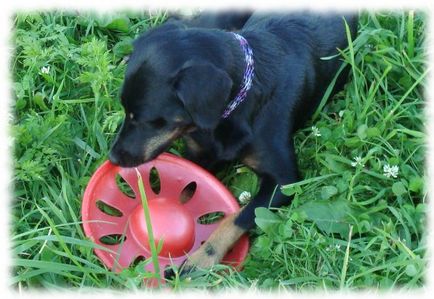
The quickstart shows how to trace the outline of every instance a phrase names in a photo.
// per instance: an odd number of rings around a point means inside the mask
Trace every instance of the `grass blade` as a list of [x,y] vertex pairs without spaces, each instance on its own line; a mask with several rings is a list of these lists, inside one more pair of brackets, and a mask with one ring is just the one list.
[[149,207],[145,191],[143,182],[142,177],[140,173],[136,167],[136,174],[137,172],[139,190],[144,212],[148,234],[150,247],[152,256],[152,261],[154,268],[155,274],[159,287],[161,287],[161,279],[159,263],[158,258],[158,254],[156,246],[153,232]]
[[345,282],[348,266],[349,256],[352,233],[353,227],[351,224],[348,236],[348,241],[345,253],[344,261],[341,273],[340,282],[340,289],[343,289]]

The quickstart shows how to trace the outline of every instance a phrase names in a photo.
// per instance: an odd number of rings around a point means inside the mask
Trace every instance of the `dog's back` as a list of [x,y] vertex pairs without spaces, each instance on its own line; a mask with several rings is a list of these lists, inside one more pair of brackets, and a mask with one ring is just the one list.
[[[287,14],[270,14],[256,13],[251,16],[240,32],[248,36],[250,32],[268,37],[263,39],[270,41],[270,47],[263,49],[270,55],[281,58],[279,74],[275,79],[283,77],[291,78],[296,67],[308,68],[303,72],[307,75],[304,80],[309,81],[306,85],[306,95],[302,97],[305,101],[296,103],[292,106],[296,113],[293,113],[294,119],[294,130],[302,127],[306,120],[312,115],[323,95],[325,90],[343,63],[340,57],[335,57],[331,59],[323,59],[339,54],[338,49],[344,50],[348,45],[345,22],[347,22],[352,38],[356,36],[357,26],[357,16],[349,14],[345,15],[328,13],[324,14],[319,14],[303,12],[298,12]],[[332,94],[343,88],[348,69],[346,69],[338,79]],[[300,66],[301,61],[305,66]]]
[[306,51],[313,49],[317,57],[326,57],[337,53],[336,48],[344,49],[348,46],[344,24],[344,20],[348,23],[351,34],[354,38],[356,32],[357,24],[357,16],[348,14],[344,16],[340,14],[317,14],[302,12],[297,13],[276,15],[264,14],[253,14],[243,27],[242,31],[262,31],[272,33],[293,49],[298,46],[303,48]]

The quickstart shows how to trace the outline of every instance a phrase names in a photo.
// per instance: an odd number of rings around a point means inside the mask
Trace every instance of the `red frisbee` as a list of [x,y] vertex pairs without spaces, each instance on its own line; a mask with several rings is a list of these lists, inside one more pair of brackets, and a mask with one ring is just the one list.
[[[223,219],[239,210],[239,205],[231,194],[214,176],[190,161],[165,153],[155,159],[137,167],[142,177],[150,213],[153,233],[156,245],[163,239],[162,247],[158,257],[161,277],[164,277],[164,270],[172,264],[179,266],[208,239],[210,235],[218,226],[220,222],[209,224],[201,224],[199,218],[210,213],[221,212],[225,215]],[[129,267],[137,258],[146,259],[151,258],[151,253],[143,208],[139,191],[137,174],[134,168],[123,168],[106,161],[97,170],[92,177],[85,191],[82,206],[82,216],[84,232],[91,240],[106,249],[95,249],[96,254],[106,266],[116,271]],[[249,246],[248,236],[244,235],[222,261],[239,269],[248,252]],[[160,190],[154,192],[150,182],[151,171],[154,167],[158,172],[160,183]],[[115,178],[118,174],[134,192],[134,196],[125,194],[118,186]],[[187,201],[181,201],[181,195],[184,189],[191,184],[195,184],[194,192]],[[109,244],[103,240],[109,236],[120,236],[121,241]],[[149,271],[155,272],[154,265],[150,263],[144,268]]]

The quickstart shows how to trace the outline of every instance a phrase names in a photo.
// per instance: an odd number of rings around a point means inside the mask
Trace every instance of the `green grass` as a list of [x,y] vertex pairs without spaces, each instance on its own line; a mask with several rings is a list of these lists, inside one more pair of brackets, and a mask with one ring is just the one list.
[[[151,258],[158,287],[161,287],[161,280],[162,278],[160,272],[160,268],[158,258],[158,253],[161,251],[156,247],[152,226],[151,219],[148,202],[142,177],[139,171],[136,168],[137,176],[137,184],[139,187],[139,191],[141,200],[143,207],[144,215],[146,223],[146,226],[149,238],[149,244],[151,252]],[[162,240],[160,240],[158,247],[163,246]]]
[[[424,285],[426,268],[426,190],[424,169],[425,145],[423,93],[427,71],[425,46],[426,16],[418,12],[362,13],[359,28],[359,36],[341,56],[351,67],[350,79],[344,91],[329,99],[306,128],[298,132],[295,139],[303,181],[282,188],[283,192],[294,195],[293,205],[278,209],[272,213],[266,209],[257,209],[258,228],[251,232],[252,246],[243,270],[239,272],[220,265],[209,271],[197,271],[184,280],[178,277],[168,283],[177,291],[193,288],[243,288],[306,290],[319,289],[414,288]],[[125,69],[123,57],[131,51],[131,42],[138,34],[164,21],[165,13],[123,13],[99,16],[83,13],[77,15],[61,12],[35,13],[18,13],[14,19],[13,43],[16,48],[11,62],[14,97],[12,108],[15,116],[11,124],[11,132],[15,142],[13,153],[14,186],[11,210],[12,267],[10,286],[19,289],[48,288],[52,289],[96,287],[134,290],[143,287],[143,279],[153,275],[143,271],[143,265],[152,261],[142,261],[116,275],[102,264],[92,252],[96,245],[85,238],[81,224],[80,209],[83,192],[93,172],[104,161],[123,115],[118,96]],[[244,191],[256,194],[259,179],[247,167],[234,162],[217,176],[237,197]],[[397,177],[386,177],[383,170],[386,165],[399,167]],[[183,146],[180,140],[171,150],[182,154]]]

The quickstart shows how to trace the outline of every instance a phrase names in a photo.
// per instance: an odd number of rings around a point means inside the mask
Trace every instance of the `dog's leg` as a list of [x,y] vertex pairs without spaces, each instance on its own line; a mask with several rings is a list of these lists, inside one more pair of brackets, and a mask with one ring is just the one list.
[[192,255],[188,259],[183,266],[184,272],[187,272],[193,268],[196,267],[203,269],[209,268],[220,262],[226,253],[246,231],[234,223],[239,213],[236,213],[225,218],[216,230],[211,235],[205,243]]
[[281,148],[273,154],[272,148],[263,152],[267,160],[255,154],[259,158],[255,160],[255,169],[261,177],[261,184],[259,192],[248,205],[243,208],[239,213],[227,217],[210,237],[186,262],[183,267],[183,273],[188,272],[192,267],[205,268],[209,268],[220,262],[226,253],[246,231],[255,226],[255,209],[259,207],[279,207],[290,202],[291,198],[284,196],[278,188],[272,198],[276,186],[295,182],[298,177],[294,149],[291,143],[291,147]]
[[261,185],[258,193],[244,209],[238,215],[234,222],[238,226],[246,230],[252,229],[255,225],[255,209],[259,207],[273,208],[277,208],[283,205],[287,205],[291,202],[292,198],[282,194],[280,190],[280,186],[293,183],[299,180],[299,174],[296,159],[295,151],[292,139],[286,143],[290,146],[279,147],[275,150],[265,147],[249,156],[249,159],[244,160],[246,164],[252,167],[261,179]]

